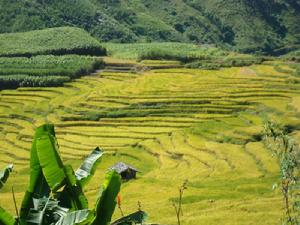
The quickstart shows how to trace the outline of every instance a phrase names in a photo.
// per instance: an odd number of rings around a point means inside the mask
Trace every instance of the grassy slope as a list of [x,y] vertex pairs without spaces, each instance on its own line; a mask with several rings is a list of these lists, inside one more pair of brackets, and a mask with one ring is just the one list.
[[[1,194],[0,204],[14,212],[11,196],[10,185],[14,185],[19,205],[27,184],[29,151],[35,127],[45,122],[55,122],[62,157],[68,162],[75,166],[97,145],[109,153],[104,158],[95,178],[86,190],[92,205],[96,195],[99,180],[104,175],[103,171],[117,161],[125,161],[139,168],[138,179],[124,184],[122,189],[123,209],[126,213],[137,208],[137,201],[141,201],[143,209],[149,212],[152,221],[175,225],[175,219],[172,201],[177,195],[177,188],[185,178],[189,179],[188,189],[185,195],[183,208],[184,212],[183,222],[190,225],[213,224],[279,224],[282,213],[282,203],[279,191],[272,191],[272,184],[277,181],[279,173],[276,161],[258,138],[265,118],[271,118],[286,124],[296,124],[299,119],[299,109],[294,107],[299,100],[299,78],[292,75],[293,68],[278,62],[280,68],[289,71],[285,73],[276,71],[273,64],[238,68],[230,68],[214,71],[187,69],[163,69],[147,71],[142,73],[106,71],[94,76],[83,77],[61,88],[26,88],[0,92],[0,142],[1,168],[12,161],[15,165],[15,171],[8,184]],[[92,115],[100,112],[103,117],[99,120],[94,121]],[[131,66],[133,62],[127,61],[124,66]],[[116,59],[109,62],[122,63]],[[115,216],[121,216],[117,210]]]
[[99,42],[82,29],[70,27],[62,27],[58,28],[52,28],[21,33],[0,34],[0,57],[7,56],[11,57],[14,56],[21,56],[44,55],[52,54],[55,55],[71,54],[92,55],[101,55],[105,54],[105,49],[103,49]]
[[201,58],[210,57],[225,56],[230,53],[217,48],[205,45],[201,46],[192,44],[185,43],[169,42],[158,43],[160,42],[154,42],[152,43],[141,43],[129,44],[107,43],[103,43],[103,45],[107,50],[107,54],[115,58],[128,59],[133,59],[137,60],[144,56],[146,56],[152,53],[155,54],[164,53],[176,57],[188,57]]
[[40,1],[13,2],[6,0],[1,0],[0,19],[1,26],[0,32],[11,32],[58,26],[77,26],[83,28],[101,40],[129,42],[136,41],[178,41],[202,43],[212,43],[224,46],[230,46],[241,51],[271,51],[278,48],[299,44],[300,29],[299,25],[300,5],[295,1],[284,0],[280,1],[270,0],[260,0],[253,3],[246,0],[239,1],[235,0],[227,1],[211,0],[207,1],[193,0],[185,0],[163,1],[159,0],[147,1],[128,0],[122,1],[101,1],[93,0],[75,1],[67,0],[61,1],[57,0],[45,2],[43,6]]

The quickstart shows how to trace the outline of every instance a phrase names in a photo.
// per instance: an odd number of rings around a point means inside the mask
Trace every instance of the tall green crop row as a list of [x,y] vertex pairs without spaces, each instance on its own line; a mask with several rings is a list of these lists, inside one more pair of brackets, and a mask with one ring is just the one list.
[[72,79],[88,74],[103,66],[103,62],[99,59],[94,57],[73,55],[57,56],[50,55],[48,56],[38,56],[30,58],[19,57],[13,58],[0,58],[0,89],[4,89],[22,87],[34,87],[57,86],[61,86],[64,82],[68,82]]
[[88,55],[105,55],[106,51],[96,39],[91,36],[85,31],[79,28],[69,27],[59,27],[57,28],[52,28],[21,33],[0,34],[0,57],[18,57],[22,56],[29,57],[39,55],[63,55],[67,54]]

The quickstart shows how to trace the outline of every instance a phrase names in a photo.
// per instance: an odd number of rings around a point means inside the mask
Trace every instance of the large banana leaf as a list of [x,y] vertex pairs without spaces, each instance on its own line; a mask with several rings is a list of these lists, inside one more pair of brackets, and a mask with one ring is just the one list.
[[16,222],[16,220],[8,213],[3,209],[0,206],[0,225],[14,225]]
[[50,134],[54,136],[55,134],[54,130],[54,126],[50,124],[46,124],[37,128],[34,137],[31,149],[30,156],[30,181],[29,186],[27,190],[23,199],[21,207],[20,216],[21,223],[26,219],[29,212],[29,209],[33,207],[33,203],[32,200],[34,196],[36,198],[49,197],[50,193],[50,188],[42,172],[42,169],[39,160],[37,152],[36,145],[37,139],[38,139],[44,134]]
[[35,197],[39,196],[40,197],[48,197],[50,192],[50,188],[46,181],[46,180],[42,172],[42,170],[38,156],[37,151],[36,144],[38,139],[42,137],[42,135],[48,134],[55,135],[54,128],[54,126],[50,124],[46,124],[37,128],[36,131],[33,142],[31,150],[30,161],[30,182],[29,186],[28,191],[35,194]]
[[65,166],[66,181],[66,185],[63,191],[59,195],[59,199],[62,206],[75,210],[88,209],[88,203],[82,189],[83,187],[93,175],[97,165],[103,153],[99,148],[96,148],[84,161],[80,167],[75,174],[71,166]]
[[9,176],[13,169],[13,165],[11,164],[7,166],[3,172],[0,172],[0,189],[3,187],[7,180]]
[[60,220],[54,225],[73,225],[81,223],[87,220],[88,216],[90,212],[89,210],[85,209],[83,210],[74,211],[69,213],[68,213],[64,216],[60,218]]
[[58,146],[55,137],[49,133],[47,134],[42,134],[38,139],[37,137],[36,148],[38,157],[42,171],[49,186],[52,191],[54,192],[56,191],[64,185],[65,179],[66,177],[64,171],[64,167],[60,157],[58,153]]
[[75,173],[77,180],[78,180],[82,187],[86,184],[88,183],[88,182],[94,174],[95,171],[98,164],[99,164],[101,156],[103,155],[103,151],[102,151],[97,147],[84,161],[81,165],[80,167]]
[[136,212],[131,214],[123,217],[117,220],[110,224],[113,225],[126,225],[141,224],[147,219],[148,215],[143,211],[138,211]]
[[119,174],[115,171],[111,171],[106,174],[106,176],[105,181],[100,190],[100,195],[97,202],[95,212],[95,218],[91,225],[107,225],[109,224],[116,205],[116,198],[120,190],[121,183],[121,179]]
[[62,192],[57,194],[61,206],[72,209],[73,210],[78,210],[87,209],[88,207],[88,202],[84,194],[81,186],[76,179],[76,177],[72,167],[70,166],[65,166],[64,170],[66,175],[66,184]]
[[28,216],[26,223],[27,222],[31,224],[36,224],[41,225],[46,224],[46,225],[50,224],[61,225],[74,225],[85,221],[88,217],[90,212],[88,209],[70,212],[69,213],[69,209],[59,206],[59,202],[56,200],[48,198],[41,198],[39,199],[33,199],[34,204],[34,208],[30,209]]
[[43,224],[49,224],[56,223],[59,219],[67,214],[69,210],[65,208],[59,206],[57,201],[56,200],[44,197],[44,198],[37,199],[33,199],[34,207],[35,208],[31,208],[26,221],[29,223],[34,224],[42,225]]

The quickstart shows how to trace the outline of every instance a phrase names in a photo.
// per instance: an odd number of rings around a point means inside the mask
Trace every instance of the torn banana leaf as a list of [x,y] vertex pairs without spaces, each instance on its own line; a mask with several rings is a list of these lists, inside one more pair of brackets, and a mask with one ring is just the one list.
[[3,187],[7,180],[9,176],[13,169],[13,165],[11,164],[7,166],[3,172],[0,172],[0,189]]
[[99,164],[101,156],[103,155],[103,151],[102,151],[97,147],[84,161],[81,165],[80,167],[75,173],[76,178],[80,183],[82,187],[86,184],[88,183],[88,182],[94,174],[95,171],[98,164]]

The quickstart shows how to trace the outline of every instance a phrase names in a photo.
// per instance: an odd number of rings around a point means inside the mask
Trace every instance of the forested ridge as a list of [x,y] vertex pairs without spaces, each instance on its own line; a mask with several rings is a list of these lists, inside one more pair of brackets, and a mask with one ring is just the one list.
[[207,0],[155,0],[151,1],[141,0],[58,0],[24,0],[18,1],[0,0],[0,33],[25,31],[60,26],[75,26],[83,28],[89,32],[100,41],[129,42],[170,41],[191,42],[199,44],[212,44],[231,49],[249,53],[254,52],[261,52],[271,54],[282,54],[299,47],[300,41],[300,4],[298,0]]

